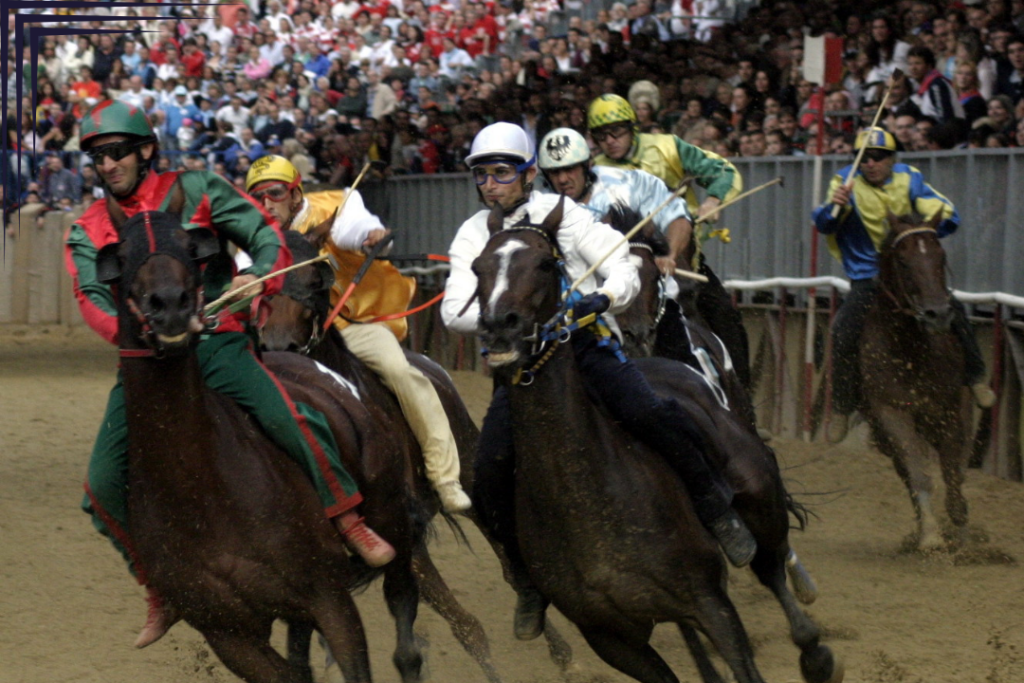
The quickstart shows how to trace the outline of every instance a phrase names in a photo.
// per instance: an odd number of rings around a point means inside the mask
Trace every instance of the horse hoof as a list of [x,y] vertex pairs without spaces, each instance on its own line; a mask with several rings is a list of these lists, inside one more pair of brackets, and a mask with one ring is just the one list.
[[842,683],[845,675],[845,669],[842,659],[834,656],[830,648],[822,644],[813,649],[805,651],[800,655],[800,666],[802,676],[807,683]]
[[798,601],[806,605],[812,604],[818,596],[818,590],[815,581],[804,567],[795,554],[791,549],[786,561],[786,569],[793,588],[793,592]]
[[918,544],[918,550],[923,553],[931,553],[940,551],[945,549],[946,543],[939,533],[923,535]]

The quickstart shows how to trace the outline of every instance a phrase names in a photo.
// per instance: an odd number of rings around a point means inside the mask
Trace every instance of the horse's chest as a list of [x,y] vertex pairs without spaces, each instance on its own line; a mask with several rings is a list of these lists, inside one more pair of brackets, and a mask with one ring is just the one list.
[[937,354],[936,349],[926,343],[912,343],[896,344],[886,338],[869,338],[861,345],[860,360],[864,389],[869,399],[880,400],[888,404],[905,408],[928,408],[945,406],[958,391],[961,373],[955,362],[943,361],[943,354]]

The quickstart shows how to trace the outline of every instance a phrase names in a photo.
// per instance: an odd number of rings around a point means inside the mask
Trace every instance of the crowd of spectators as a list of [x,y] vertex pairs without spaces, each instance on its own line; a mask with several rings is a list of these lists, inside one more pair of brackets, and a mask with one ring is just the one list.
[[[586,108],[594,97],[611,91],[629,97],[642,131],[671,133],[726,157],[850,152],[856,128],[871,119],[895,68],[909,76],[893,86],[883,120],[906,150],[1024,146],[1024,0],[763,1],[738,16],[734,6],[720,0],[638,0],[628,5],[598,0],[439,0],[254,0],[249,5],[150,5],[112,9],[122,20],[74,24],[74,28],[123,29],[125,33],[42,37],[34,99],[23,97],[21,119],[16,115],[15,63],[31,78],[28,41],[20,61],[9,53],[5,131],[12,170],[21,160],[22,187],[6,186],[5,196],[61,209],[102,194],[94,170],[78,152],[79,119],[89,106],[106,97],[144,108],[161,142],[160,168],[209,169],[241,186],[251,162],[267,153],[289,157],[307,180],[337,185],[349,184],[367,161],[376,175],[461,172],[474,134],[490,122],[504,120],[521,124],[535,142],[554,127],[569,126],[586,134]],[[842,38],[842,82],[823,86],[805,79],[802,70],[806,35]],[[13,47],[14,13],[8,17]],[[147,20],[172,13],[177,19]]]

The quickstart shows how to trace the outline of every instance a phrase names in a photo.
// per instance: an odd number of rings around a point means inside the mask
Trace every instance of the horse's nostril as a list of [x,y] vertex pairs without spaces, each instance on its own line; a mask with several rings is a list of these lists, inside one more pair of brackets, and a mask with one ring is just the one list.
[[925,312],[925,317],[932,320],[937,319],[938,315],[936,311],[933,309],[927,309]]
[[510,312],[506,314],[504,319],[504,323],[506,327],[511,328],[518,326],[520,318],[515,312]]
[[180,308],[184,309],[188,307],[190,302],[190,297],[188,291],[182,291],[179,297],[178,303]]

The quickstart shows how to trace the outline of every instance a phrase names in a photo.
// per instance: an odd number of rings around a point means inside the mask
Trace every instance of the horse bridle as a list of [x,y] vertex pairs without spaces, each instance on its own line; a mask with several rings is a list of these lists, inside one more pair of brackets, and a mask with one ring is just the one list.
[[[926,316],[922,306],[914,304],[906,289],[903,277],[897,275],[896,279],[899,287],[899,293],[894,293],[887,287],[883,281],[879,280],[879,286],[881,290],[892,302],[894,306],[894,312],[909,315],[919,322],[923,322]],[[931,234],[937,236],[937,232],[934,228],[922,226],[910,229],[898,234],[893,240],[889,248],[894,250],[905,237],[920,234]]]

